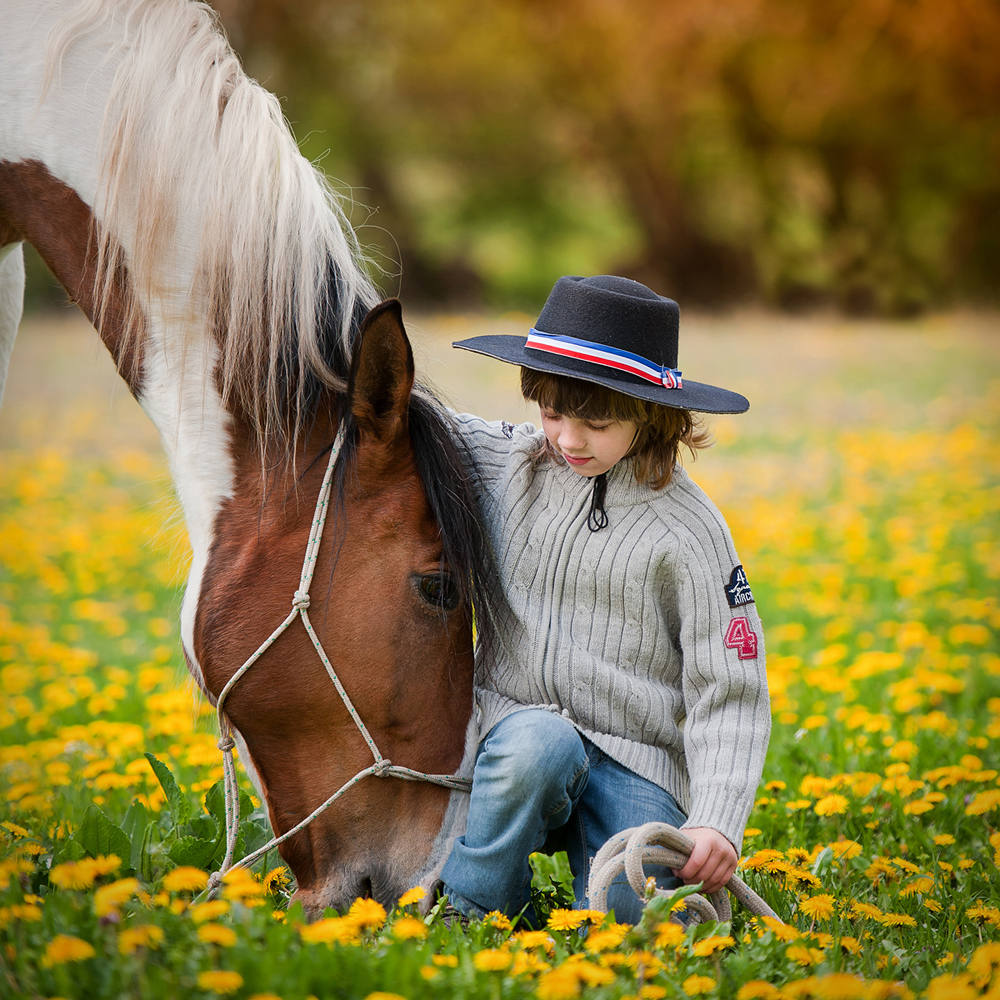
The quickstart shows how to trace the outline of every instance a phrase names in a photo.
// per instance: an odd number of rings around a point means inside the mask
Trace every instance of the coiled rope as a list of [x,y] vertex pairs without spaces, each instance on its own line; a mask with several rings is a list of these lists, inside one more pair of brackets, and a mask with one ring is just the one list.
[[[608,840],[593,859],[588,888],[590,907],[607,913],[607,894],[615,880],[624,872],[632,889],[642,901],[646,899],[646,877],[643,866],[648,863],[678,869],[684,866],[694,847],[694,842],[682,832],[669,824],[652,822],[622,831]],[[780,919],[767,903],[734,874],[723,889],[711,895],[710,900],[697,893],[685,897],[685,903],[697,922],[731,920],[732,912],[726,889],[752,914]],[[672,891],[656,888],[655,896],[668,896]]]
[[[298,586],[293,596],[291,609],[285,619],[231,677],[219,694],[216,704],[220,736],[217,746],[223,754],[225,805],[226,853],[219,870],[210,875],[206,891],[209,898],[215,895],[226,873],[235,868],[248,867],[271,850],[302,830],[352,787],[366,777],[393,777],[413,781],[423,781],[466,792],[471,790],[472,779],[455,775],[429,774],[393,764],[381,754],[373,738],[354,707],[313,627],[308,614],[310,603],[309,592],[318,556],[328,509],[333,475],[345,438],[345,428],[342,422],[335,437],[317,501]],[[239,827],[239,792],[233,752],[236,745],[232,728],[224,712],[225,699],[235,685],[296,618],[300,618],[318,656],[346,708],[373,755],[374,763],[353,776],[319,806],[294,826],[237,862],[233,862]]]

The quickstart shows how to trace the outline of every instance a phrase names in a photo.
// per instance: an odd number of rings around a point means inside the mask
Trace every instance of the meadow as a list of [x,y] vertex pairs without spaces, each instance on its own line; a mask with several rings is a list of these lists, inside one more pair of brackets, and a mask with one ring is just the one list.
[[[486,1000],[669,997],[964,1000],[1000,994],[1000,441],[1000,338],[996,315],[956,314],[892,324],[748,315],[684,318],[680,360],[687,377],[735,388],[752,399],[749,414],[712,421],[716,444],[687,467],[729,520],[764,623],[774,727],[767,764],[747,831],[740,873],[786,923],[734,913],[732,923],[685,928],[669,921],[670,900],[657,902],[635,928],[591,911],[553,907],[543,928],[531,931],[496,914],[465,929],[422,914],[417,890],[390,912],[368,899],[310,925],[289,899],[293,885],[275,852],[251,875],[229,877],[217,901],[195,901],[221,851],[218,781],[222,773],[212,711],[186,678],[176,627],[187,540],[155,435],[81,320],[68,316],[23,324],[0,424],[0,997],[207,997],[380,1000],[462,997]],[[525,317],[421,316],[409,323],[419,365],[457,407],[513,420],[529,415],[517,398],[515,370],[448,349],[448,341],[474,332],[521,330]],[[246,843],[265,836],[265,815],[245,782]]]

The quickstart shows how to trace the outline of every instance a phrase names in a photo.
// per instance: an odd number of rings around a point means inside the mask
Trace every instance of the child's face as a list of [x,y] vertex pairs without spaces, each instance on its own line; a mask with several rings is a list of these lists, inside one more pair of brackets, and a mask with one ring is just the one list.
[[593,477],[608,471],[627,454],[635,437],[637,426],[634,421],[604,420],[586,420],[581,418],[565,416],[545,407],[540,407],[542,427],[549,442],[562,456],[573,471],[582,476]]

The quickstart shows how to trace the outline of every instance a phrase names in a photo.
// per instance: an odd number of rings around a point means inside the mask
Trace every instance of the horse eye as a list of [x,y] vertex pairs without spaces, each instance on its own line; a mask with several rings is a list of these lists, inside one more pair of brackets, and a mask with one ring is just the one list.
[[459,606],[459,594],[454,579],[447,573],[432,575],[425,575],[420,578],[419,589],[422,598],[430,604],[437,608],[448,611],[454,611]]

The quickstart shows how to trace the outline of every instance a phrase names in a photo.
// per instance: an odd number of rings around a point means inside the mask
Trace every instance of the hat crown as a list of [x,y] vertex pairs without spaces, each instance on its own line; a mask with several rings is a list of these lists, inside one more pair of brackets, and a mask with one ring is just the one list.
[[637,281],[612,275],[600,275],[592,277],[566,276],[557,281],[540,314],[536,326],[540,332],[590,341],[640,355],[656,364],[677,368],[679,321],[679,307],[674,300],[661,296]]

